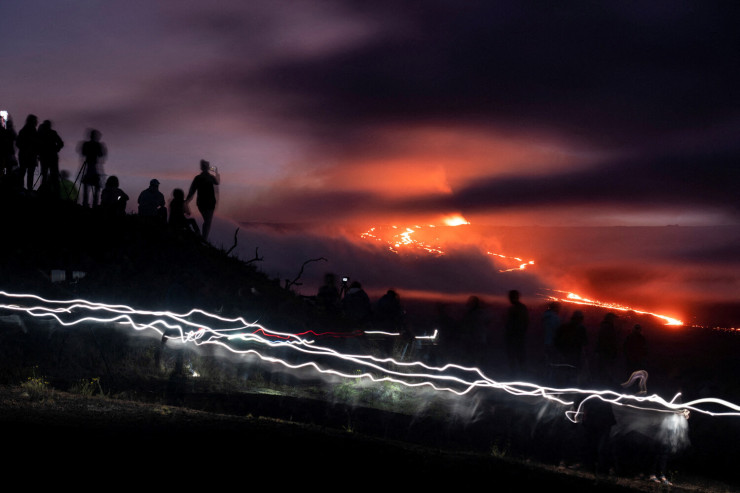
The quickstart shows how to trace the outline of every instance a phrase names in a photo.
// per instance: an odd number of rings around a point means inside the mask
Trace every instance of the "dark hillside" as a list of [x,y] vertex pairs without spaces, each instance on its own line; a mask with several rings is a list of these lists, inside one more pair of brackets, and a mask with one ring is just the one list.
[[[275,372],[273,366],[248,357],[238,358],[201,348],[187,351],[183,368],[182,353],[164,346],[155,332],[133,336],[128,328],[90,322],[65,328],[47,319],[22,316],[16,322],[11,311],[1,309],[0,352],[0,428],[26,473],[34,467],[19,458],[33,455],[39,448],[54,456],[53,472],[60,475],[84,463],[90,466],[88,475],[100,480],[129,460],[154,468],[179,470],[191,461],[208,463],[194,482],[176,475],[172,486],[210,485],[211,466],[224,475],[241,467],[273,471],[289,469],[337,480],[370,474],[373,484],[437,485],[439,476],[450,482],[496,480],[507,490],[557,485],[582,491],[651,490],[655,485],[629,479],[639,472],[641,446],[630,443],[637,453],[624,463],[624,475],[596,477],[582,471],[557,469],[558,459],[576,457],[583,430],[564,419],[561,407],[482,391],[457,399],[403,389],[390,381],[365,386],[355,382],[329,381],[311,373]],[[152,310],[198,307],[227,316],[243,316],[274,328],[294,332],[320,327],[325,320],[310,301],[285,289],[251,264],[232,257],[189,234],[171,230],[133,215],[115,218],[70,204],[25,197],[2,205],[2,220],[6,232],[0,245],[0,290],[64,300],[82,298]],[[735,421],[696,417],[692,423],[696,448],[673,463],[688,492],[715,488],[705,477],[726,480],[732,476],[733,447],[739,430]],[[326,345],[382,355],[388,346],[381,340],[361,338]],[[732,338],[711,350],[724,350],[721,361],[727,364]],[[68,443],[79,445],[77,455],[64,454]],[[714,374],[697,376],[694,381],[717,381]],[[52,271],[64,271],[65,280],[52,281]],[[726,388],[733,393],[737,384],[725,378]],[[295,476],[280,479],[296,484],[304,480]],[[697,394],[715,389],[691,388]],[[700,337],[690,344],[706,344]],[[676,380],[667,374],[662,381]]]

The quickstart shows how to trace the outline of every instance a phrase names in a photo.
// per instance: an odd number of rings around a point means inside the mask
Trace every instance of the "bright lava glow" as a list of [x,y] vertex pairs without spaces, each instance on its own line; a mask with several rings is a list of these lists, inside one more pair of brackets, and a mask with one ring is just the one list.
[[[385,243],[390,251],[399,254],[402,250],[423,251],[439,257],[447,254],[437,238],[435,243],[419,240],[417,232],[422,234],[439,226],[432,224],[425,226],[417,225],[405,227],[392,226],[381,231],[379,227],[373,227],[359,236],[363,239],[372,240]],[[527,261],[517,257],[486,251],[487,255],[494,256],[515,266],[498,270],[500,272],[507,272],[520,271],[534,265],[534,260]],[[470,224],[462,215],[450,215],[442,219],[446,226],[452,227]]]
[[[320,373],[351,379],[367,379],[378,382],[387,381],[394,382],[410,387],[424,387],[463,396],[475,389],[506,392],[512,396],[537,398],[573,407],[580,400],[577,407],[566,412],[567,417],[576,422],[581,412],[581,407],[586,400],[597,398],[615,405],[636,408],[678,413],[688,410],[712,416],[740,416],[740,406],[717,398],[705,398],[683,403],[676,403],[676,398],[666,401],[658,395],[640,396],[620,394],[616,392],[574,388],[557,388],[541,386],[530,382],[498,382],[488,377],[479,368],[448,364],[441,366],[431,366],[419,361],[409,362],[365,354],[349,354],[315,344],[315,340],[303,338],[308,333],[296,334],[273,331],[240,317],[228,318],[196,309],[182,314],[166,311],[139,310],[123,305],[111,305],[78,299],[65,301],[50,300],[29,294],[13,294],[0,291],[0,309],[50,320],[68,328],[83,323],[130,325],[136,331],[152,330],[160,334],[175,331],[183,343],[197,345],[216,345],[238,355],[254,355],[264,361],[292,370],[312,369]],[[347,363],[362,370],[349,372],[338,368]],[[706,407],[709,403],[715,410],[718,406],[722,411],[711,411]],[[305,360],[295,362],[298,356]]]
[[470,222],[465,219],[462,215],[458,214],[447,216],[442,221],[448,226],[457,226],[461,225],[470,224]]
[[685,325],[682,321],[668,316],[640,310],[615,303],[610,303],[597,301],[584,298],[574,293],[562,291],[555,291],[568,294],[564,297],[551,296],[550,298],[556,301],[600,307],[626,312],[630,311],[636,313],[649,315],[664,320],[668,326],[681,326]]
[[521,270],[524,270],[535,263],[534,261],[525,261],[518,257],[512,257],[501,254],[496,253],[490,252],[485,252],[489,255],[498,257],[503,259],[507,259],[507,260],[511,259],[515,260],[519,265],[516,267],[505,269],[499,269],[499,272],[509,272]]
[[[386,243],[390,251],[398,254],[402,248],[408,249],[421,250],[439,256],[446,255],[441,245],[430,244],[417,240],[411,236],[425,228],[418,226],[402,228],[393,226],[390,238],[374,227],[362,234],[360,238],[373,240]],[[644,311],[615,303],[597,301],[588,299],[573,293],[561,291],[554,292],[567,293],[566,297],[549,296],[553,300],[623,311],[631,311],[637,313],[650,315],[662,319],[670,326],[683,326],[684,324],[681,320],[665,315]],[[535,265],[535,260],[525,260],[519,257],[506,255],[486,250],[486,254],[514,264],[513,267],[498,269],[500,273],[522,271]],[[467,224],[471,224],[461,216],[452,215],[445,219],[446,224],[453,226]],[[435,228],[435,225],[429,225],[428,228]]]

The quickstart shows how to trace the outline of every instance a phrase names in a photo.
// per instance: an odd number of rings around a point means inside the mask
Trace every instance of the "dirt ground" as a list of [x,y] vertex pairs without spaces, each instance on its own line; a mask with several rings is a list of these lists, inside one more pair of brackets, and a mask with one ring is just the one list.
[[250,414],[236,415],[200,411],[183,407],[99,397],[89,397],[54,391],[42,399],[32,399],[21,387],[0,387],[0,427],[7,456],[1,469],[34,485],[77,485],[85,488],[98,484],[177,488],[232,487],[237,483],[247,488],[255,481],[262,484],[266,478],[270,487],[321,485],[322,489],[343,489],[369,485],[375,487],[423,487],[488,485],[502,491],[552,487],[574,491],[734,491],[730,486],[704,479],[687,478],[671,487],[653,484],[642,478],[597,477],[581,471],[486,454],[459,452],[370,436],[350,430],[316,425]]

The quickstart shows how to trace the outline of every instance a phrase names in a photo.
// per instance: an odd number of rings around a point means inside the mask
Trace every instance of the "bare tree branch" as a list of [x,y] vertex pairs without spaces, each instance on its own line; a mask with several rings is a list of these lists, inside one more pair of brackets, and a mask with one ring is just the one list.
[[297,285],[299,286],[303,284],[298,282],[303,274],[305,267],[308,263],[320,261],[327,261],[327,259],[323,257],[317,258],[308,260],[303,263],[299,272],[297,276],[290,282],[287,278],[285,281],[285,290],[290,289],[292,286]]
[[255,250],[255,255],[253,259],[249,259],[251,260],[244,262],[247,264],[258,261],[263,261],[263,257],[260,257],[258,253],[258,248],[260,247],[256,247]]
[[234,233],[234,243],[233,245],[226,253],[227,256],[232,252],[237,245],[237,235],[239,231],[239,229],[241,228],[237,227]]

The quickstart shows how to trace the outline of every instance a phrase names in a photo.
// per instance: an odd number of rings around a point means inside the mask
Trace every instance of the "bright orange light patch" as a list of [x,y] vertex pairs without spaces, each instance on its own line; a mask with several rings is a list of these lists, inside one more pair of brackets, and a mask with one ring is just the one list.
[[[641,314],[651,315],[652,316],[664,320],[668,326],[682,326],[684,325],[683,321],[664,315],[640,310],[615,303],[602,302],[585,298],[573,293],[568,292],[565,298],[551,297],[553,299],[558,301],[606,308],[625,312],[630,311]],[[565,293],[565,291],[559,291],[557,292]]]
[[457,226],[471,223],[465,219],[462,215],[458,214],[454,214],[443,217],[443,222],[448,226]]

